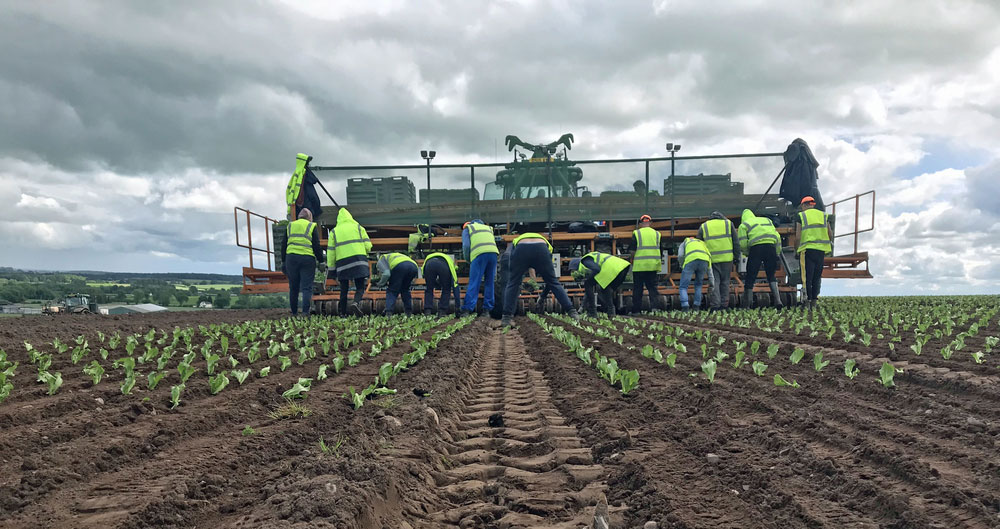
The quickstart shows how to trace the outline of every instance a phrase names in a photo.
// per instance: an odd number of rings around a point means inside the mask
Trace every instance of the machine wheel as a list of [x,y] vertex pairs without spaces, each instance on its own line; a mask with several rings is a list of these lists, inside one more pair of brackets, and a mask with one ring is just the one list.
[[769,293],[756,293],[756,298],[755,307],[767,307],[771,306],[771,297]]
[[681,307],[680,300],[680,296],[676,294],[673,295],[665,296],[666,300],[667,300],[668,310],[673,309],[678,309]]

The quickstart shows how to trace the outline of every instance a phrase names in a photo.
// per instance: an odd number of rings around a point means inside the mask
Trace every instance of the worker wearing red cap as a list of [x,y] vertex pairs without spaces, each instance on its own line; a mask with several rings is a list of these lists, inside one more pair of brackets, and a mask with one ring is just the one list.
[[636,314],[642,310],[643,289],[648,290],[651,310],[660,308],[660,296],[657,286],[657,277],[662,268],[662,259],[660,247],[661,234],[651,227],[651,216],[645,213],[639,220],[639,228],[633,231],[633,243],[635,250],[631,256],[633,281],[631,313]]
[[796,251],[799,255],[805,296],[804,303],[808,309],[815,308],[818,298],[825,256],[832,253],[832,232],[830,228],[828,215],[823,211],[816,208],[816,200],[811,196],[805,196],[800,203],[801,210],[796,217],[796,232],[794,240],[797,244]]

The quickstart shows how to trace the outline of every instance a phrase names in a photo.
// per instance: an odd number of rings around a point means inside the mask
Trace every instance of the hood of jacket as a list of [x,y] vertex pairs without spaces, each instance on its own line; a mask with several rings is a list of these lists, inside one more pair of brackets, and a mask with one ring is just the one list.
[[755,219],[757,217],[748,209],[744,209],[741,218],[741,222],[745,224]]
[[356,222],[350,212],[345,208],[341,207],[339,210],[337,220],[337,224],[346,223],[352,223]]
[[711,219],[726,219],[725,215],[718,211],[713,211],[710,216]]

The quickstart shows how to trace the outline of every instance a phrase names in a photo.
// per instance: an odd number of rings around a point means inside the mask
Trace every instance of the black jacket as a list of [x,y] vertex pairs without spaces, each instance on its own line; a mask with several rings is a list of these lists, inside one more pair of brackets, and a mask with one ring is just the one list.
[[788,147],[783,155],[786,166],[779,193],[780,197],[791,202],[797,207],[804,196],[812,196],[816,201],[816,207],[824,210],[824,205],[818,189],[818,174],[817,169],[819,165],[806,142],[797,137]]

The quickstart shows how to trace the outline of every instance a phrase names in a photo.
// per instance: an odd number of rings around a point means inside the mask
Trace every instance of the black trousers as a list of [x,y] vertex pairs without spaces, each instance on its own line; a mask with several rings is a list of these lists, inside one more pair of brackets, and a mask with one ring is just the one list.
[[402,262],[395,267],[391,272],[386,292],[386,303],[385,314],[390,315],[394,312],[394,308],[397,297],[401,298],[404,308],[404,312],[408,315],[412,313],[412,304],[411,291],[412,281],[418,276],[418,268],[413,262]]
[[289,282],[289,295],[290,307],[292,315],[298,314],[298,298],[301,293],[301,306],[303,314],[309,314],[311,309],[312,285],[314,280],[316,265],[316,259],[312,256],[293,254],[287,254],[284,265]]
[[761,268],[764,268],[768,283],[776,282],[775,274],[777,266],[777,255],[774,244],[760,244],[750,247],[748,255],[746,274],[744,280],[746,290],[752,289]]
[[367,277],[363,276],[355,279],[344,279],[338,280],[340,292],[340,296],[338,306],[338,314],[345,315],[347,310],[349,293],[352,281],[356,290],[354,298],[354,303],[360,303],[364,295],[367,285]]
[[805,278],[805,283],[804,283],[806,294],[808,300],[817,300],[819,295],[825,254],[822,250],[808,249],[803,252],[804,254],[801,261]]
[[[425,284],[424,307],[425,312],[432,312],[434,308],[434,289],[441,289],[438,311],[448,312],[450,308],[450,302],[453,291],[454,281],[449,267],[447,263],[443,258],[436,257],[425,261],[423,269]],[[457,291],[454,296],[459,299]]]
[[608,285],[606,288],[601,288],[597,281],[592,277],[586,280],[584,284],[584,307],[588,314],[593,314],[597,313],[594,301],[594,294],[596,290],[600,300],[603,312],[609,315],[613,315],[617,314],[614,294],[625,280],[628,272],[627,268],[619,273]]
[[655,310],[660,296],[657,286],[657,281],[658,271],[633,271],[632,312],[637,313],[641,311],[642,305],[642,299],[644,287],[648,292],[650,300],[650,308]]

